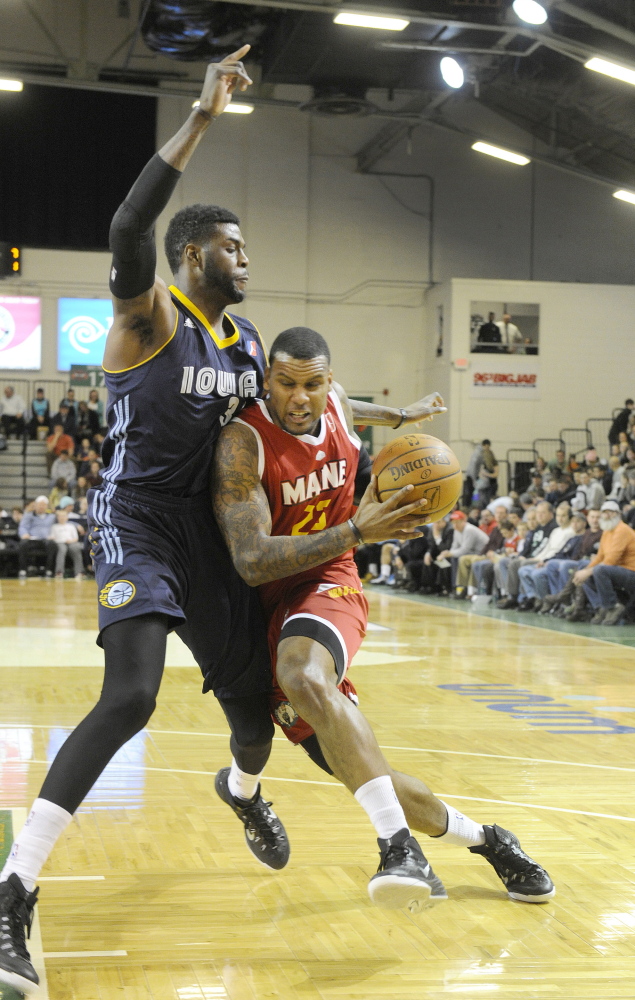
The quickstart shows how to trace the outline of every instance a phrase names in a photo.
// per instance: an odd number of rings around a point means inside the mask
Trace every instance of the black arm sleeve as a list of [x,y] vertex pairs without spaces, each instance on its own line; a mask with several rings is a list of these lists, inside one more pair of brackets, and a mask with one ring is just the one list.
[[358,504],[362,496],[370,482],[372,467],[372,461],[364,445],[362,443],[359,453],[358,465],[355,482],[355,503]]
[[154,237],[154,228],[156,220],[167,204],[181,175],[180,171],[167,163],[156,153],[146,166],[113,217],[110,229],[109,242],[113,257],[110,275],[110,290],[115,297],[122,299],[133,298],[149,290],[154,285],[156,266],[156,249]]

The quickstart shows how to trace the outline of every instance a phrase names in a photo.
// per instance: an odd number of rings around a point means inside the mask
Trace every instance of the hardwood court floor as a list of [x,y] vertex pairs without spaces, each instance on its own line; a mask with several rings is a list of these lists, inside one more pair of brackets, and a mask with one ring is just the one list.
[[[352,797],[282,738],[276,741],[264,788],[289,831],[293,851],[288,869],[277,875],[257,866],[244,846],[241,826],[213,792],[213,773],[228,762],[227,728],[212,696],[201,697],[199,677],[182,645],[173,639],[158,709],[147,731],[122,748],[55,851],[43,874],[39,917],[50,1000],[253,1000],[292,995],[304,1000],[427,1000],[448,996],[502,1000],[635,997],[635,734],[618,728],[635,728],[635,688],[635,649],[568,634],[542,631],[373,592],[370,631],[353,673],[365,709],[393,765],[426,779],[436,792],[475,818],[509,827],[554,876],[559,895],[545,907],[510,902],[489,865],[468,851],[422,839],[425,851],[445,883],[451,899],[419,915],[376,910],[368,901],[365,887],[377,861],[373,831]],[[0,605],[0,853],[21,813],[37,792],[47,765],[71,727],[90,709],[100,689],[101,653],[95,645],[94,584],[1,581]],[[474,684],[509,685],[477,689]]]

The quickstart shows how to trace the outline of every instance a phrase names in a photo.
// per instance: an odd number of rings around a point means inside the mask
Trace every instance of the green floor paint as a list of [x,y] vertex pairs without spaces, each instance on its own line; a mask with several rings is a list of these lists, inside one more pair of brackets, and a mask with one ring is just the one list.
[[408,593],[401,589],[396,591],[386,586],[375,586],[364,584],[369,591],[386,593],[418,603],[464,613],[538,628],[550,631],[597,639],[629,647],[635,649],[635,625],[601,626],[593,626],[588,623],[572,623],[547,615],[509,611],[500,611],[494,604],[486,605],[475,605],[469,600],[456,600]]
[[[0,810],[0,869],[3,867],[12,845],[13,837],[13,827],[12,814],[10,810]],[[5,986],[0,983],[0,1000],[22,1000],[23,994],[15,991],[12,987]]]

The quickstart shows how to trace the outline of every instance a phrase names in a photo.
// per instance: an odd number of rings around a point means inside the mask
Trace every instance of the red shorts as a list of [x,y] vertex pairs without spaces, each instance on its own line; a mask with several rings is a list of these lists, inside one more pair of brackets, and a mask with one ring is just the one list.
[[305,636],[320,643],[331,652],[335,663],[339,689],[357,705],[358,701],[353,684],[345,675],[365,635],[368,615],[368,604],[362,592],[349,584],[321,583],[313,582],[291,592],[289,600],[280,602],[269,623],[268,639],[274,678],[271,708],[273,721],[279,725],[292,743],[300,743],[313,733],[313,729],[297,715],[284,693],[278,685],[275,674],[278,644],[282,639],[293,636]]

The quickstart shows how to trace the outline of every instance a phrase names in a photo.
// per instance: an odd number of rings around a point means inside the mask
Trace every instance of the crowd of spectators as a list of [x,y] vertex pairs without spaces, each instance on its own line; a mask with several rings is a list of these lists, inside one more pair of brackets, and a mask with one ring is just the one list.
[[635,406],[630,398],[610,429],[610,459],[603,461],[593,447],[576,456],[558,450],[549,461],[537,457],[526,490],[498,497],[498,464],[488,439],[476,446],[467,466],[461,503],[450,515],[422,529],[422,537],[404,543],[394,540],[379,546],[360,546],[355,554],[362,581],[421,594],[495,604],[499,610],[551,615],[571,621],[613,626],[635,618]]
[[20,578],[25,578],[29,575],[42,575],[62,579],[68,570],[78,580],[84,579],[87,573],[92,573],[87,526],[87,499],[83,497],[76,501],[69,495],[60,496],[54,506],[46,495],[42,494],[36,498],[28,501],[24,508],[16,506],[10,511],[0,510],[0,567],[4,575],[16,575]]
[[19,439],[26,433],[33,440],[47,439],[57,426],[61,426],[63,433],[76,444],[86,437],[99,450],[105,431],[104,406],[97,389],[90,390],[88,399],[77,401],[74,388],[69,388],[66,394],[59,404],[58,408],[54,413],[43,388],[38,388],[29,408],[13,385],[6,385],[0,398],[0,422],[3,436],[8,439],[12,436]]

